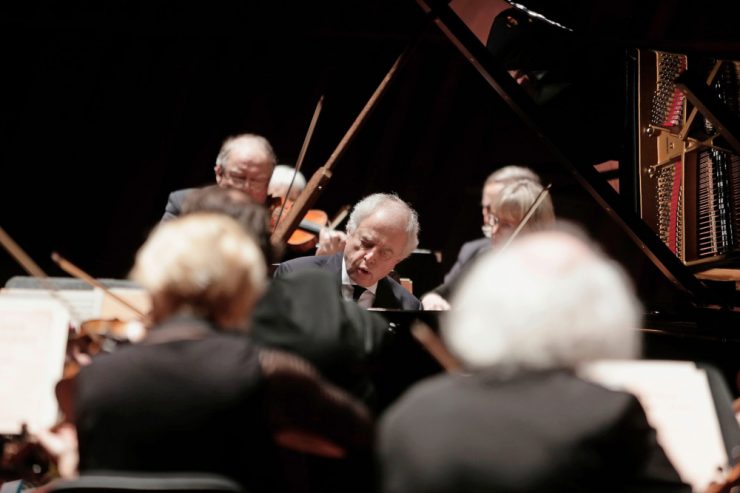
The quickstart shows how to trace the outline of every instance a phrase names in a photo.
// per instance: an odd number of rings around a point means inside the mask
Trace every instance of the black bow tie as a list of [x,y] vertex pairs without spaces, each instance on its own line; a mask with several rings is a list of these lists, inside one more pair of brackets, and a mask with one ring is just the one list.
[[353,296],[352,294],[353,300],[358,301],[360,297],[366,290],[367,289],[363,287],[358,285],[353,285]]

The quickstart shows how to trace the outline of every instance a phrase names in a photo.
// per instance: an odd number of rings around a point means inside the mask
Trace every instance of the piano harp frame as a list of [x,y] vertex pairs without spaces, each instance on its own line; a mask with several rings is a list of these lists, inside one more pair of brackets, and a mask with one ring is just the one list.
[[[636,99],[637,111],[637,159],[639,174],[639,208],[641,216],[688,268],[700,274],[708,268],[722,266],[736,262],[740,257],[737,245],[722,253],[706,255],[700,243],[699,196],[702,192],[700,187],[699,152],[708,149],[740,154],[740,141],[735,137],[740,127],[735,116],[729,113],[710,89],[725,61],[717,59],[703,80],[695,71],[687,57],[686,69],[675,81],[675,87],[684,97],[681,123],[675,128],[664,128],[649,121],[654,104],[652,98],[656,91],[659,74],[659,51],[638,48],[636,59],[638,70]],[[680,185],[678,210],[669,210],[668,216],[677,215],[676,223],[667,224],[666,212],[661,210],[669,199],[661,196],[661,177],[671,165],[675,166],[673,174],[680,173]],[[719,133],[703,138],[695,138],[688,135],[699,113],[710,122]],[[715,145],[715,139],[721,135],[731,146],[732,150]],[[674,228],[672,237],[667,232]]]

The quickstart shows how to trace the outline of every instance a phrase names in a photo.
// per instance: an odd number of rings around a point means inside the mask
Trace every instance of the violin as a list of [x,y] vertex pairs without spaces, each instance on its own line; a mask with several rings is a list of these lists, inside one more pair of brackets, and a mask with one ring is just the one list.
[[[325,211],[317,209],[309,209],[301,220],[297,228],[291,234],[286,243],[295,251],[304,253],[316,247],[319,240],[320,231],[324,228],[332,230],[336,228],[344,219],[349,211],[350,207],[346,205],[341,207],[339,211],[334,218],[330,222]],[[271,220],[271,227],[273,231],[280,220],[280,215],[274,209]],[[286,212],[291,209],[293,205],[292,201],[288,200],[284,208]]]
[[[51,431],[37,431],[48,435],[56,433],[73,434],[74,402],[75,378],[81,367],[90,363],[93,356],[101,352],[114,350],[118,344],[123,344],[141,339],[144,334],[144,324],[139,320],[125,321],[115,320],[92,320],[82,323],[78,330],[70,324],[62,378],[56,384],[55,393],[63,418]],[[37,435],[32,436],[24,426],[20,435],[0,435],[0,482],[10,479],[21,479],[29,485],[41,485],[62,474],[71,474],[76,466],[76,453],[66,446],[52,452],[48,443],[42,444]],[[54,294],[57,289],[46,274],[4,230],[0,227],[0,243],[28,273],[38,279],[45,288]],[[147,318],[138,308],[110,291],[78,267],[54,253],[51,257],[63,270],[105,292],[114,300],[124,306],[139,318]],[[62,298],[58,299],[73,313],[74,309]]]
[[[329,224],[327,212],[317,209],[309,209],[305,214],[297,227],[286,241],[287,245],[293,250],[302,253],[309,251],[317,245],[318,241],[318,236],[321,229]],[[272,211],[270,225],[273,231],[285,218],[284,213],[288,213],[294,205],[294,201],[280,198],[279,203]]]

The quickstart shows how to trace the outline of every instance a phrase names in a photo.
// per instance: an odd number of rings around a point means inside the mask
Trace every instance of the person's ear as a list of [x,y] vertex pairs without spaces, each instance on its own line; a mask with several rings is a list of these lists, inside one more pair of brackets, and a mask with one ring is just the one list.
[[217,184],[221,185],[220,184],[224,177],[223,174],[223,170],[221,166],[217,165],[215,167],[214,165],[214,170]]

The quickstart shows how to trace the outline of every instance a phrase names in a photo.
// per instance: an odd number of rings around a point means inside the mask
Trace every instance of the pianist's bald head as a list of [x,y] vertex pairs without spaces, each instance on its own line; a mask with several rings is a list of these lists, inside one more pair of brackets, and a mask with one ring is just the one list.
[[574,367],[581,363],[599,359],[636,357],[639,347],[639,304],[624,273],[618,265],[606,257],[581,234],[559,229],[533,233],[515,241],[503,252],[490,254],[479,261],[460,287],[453,301],[455,307],[444,324],[443,334],[450,348],[466,366],[473,369],[494,368],[506,375],[523,371]]

